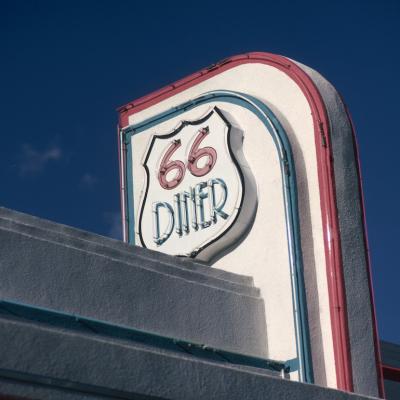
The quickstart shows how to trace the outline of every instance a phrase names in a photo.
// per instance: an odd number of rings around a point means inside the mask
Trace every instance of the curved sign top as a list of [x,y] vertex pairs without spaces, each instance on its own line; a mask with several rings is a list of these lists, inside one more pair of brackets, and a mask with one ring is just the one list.
[[[265,53],[250,53],[228,59],[120,108],[119,137],[121,189],[124,241],[172,255],[190,257],[217,268],[252,276],[264,299],[267,346],[254,355],[284,361],[288,367],[288,378],[373,396],[382,394],[374,308],[367,250],[357,152],[350,118],[340,97],[332,86],[314,70],[284,57]],[[361,325],[364,333],[363,340],[359,339]]]

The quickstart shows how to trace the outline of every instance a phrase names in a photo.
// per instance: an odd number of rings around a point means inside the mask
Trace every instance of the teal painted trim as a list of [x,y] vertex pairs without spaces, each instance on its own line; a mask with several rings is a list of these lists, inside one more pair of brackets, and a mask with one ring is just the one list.
[[294,372],[298,370],[299,368],[299,359],[297,358],[293,358],[295,359],[287,360],[285,363],[285,370],[288,372]]
[[[216,91],[210,92],[133,126],[124,129],[124,136],[129,143],[128,148],[131,148],[130,141],[131,137],[194,108],[200,105],[215,101],[235,104],[245,108],[254,113],[266,127],[274,142],[279,155],[283,188],[285,206],[286,230],[288,245],[292,292],[297,353],[299,362],[299,371],[300,381],[312,383],[314,382],[311,352],[305,286],[303,268],[298,209],[298,200],[295,167],[292,150],[286,132],[271,110],[261,101],[251,96],[236,92],[228,91]],[[134,225],[133,216],[133,208],[128,208],[129,221]],[[133,181],[126,181],[126,187],[129,193],[133,187]]]
[[113,324],[99,320],[39,307],[11,301],[6,301],[2,300],[0,303],[0,316],[10,316],[46,324],[55,327],[94,334],[141,343],[159,349],[163,349],[186,354],[190,354],[195,357],[208,360],[246,366],[254,367],[279,372],[283,371],[285,372],[292,371],[290,361],[289,363],[266,359],[218,349],[201,344],[181,340],[121,325]]
[[126,135],[125,132],[122,135],[123,139],[123,143],[126,149],[126,158],[125,162],[126,166],[125,171],[126,183],[125,181],[126,201],[126,222],[128,225],[127,233],[128,231],[128,243],[135,245],[135,229],[134,206],[133,190],[134,188],[133,176],[132,161],[132,156],[131,135]]

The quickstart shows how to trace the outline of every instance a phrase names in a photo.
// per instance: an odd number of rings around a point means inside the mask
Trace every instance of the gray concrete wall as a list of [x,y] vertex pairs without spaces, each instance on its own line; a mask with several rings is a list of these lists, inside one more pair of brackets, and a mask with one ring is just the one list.
[[236,274],[221,270],[211,268],[205,265],[184,257],[172,257],[163,253],[157,252],[140,247],[133,247],[123,242],[65,225],[2,207],[0,207],[0,220],[4,222],[10,222],[17,223],[21,226],[29,227],[38,231],[46,232],[49,236],[50,240],[58,240],[59,237],[62,242],[74,246],[77,242],[79,247],[91,251],[100,251],[103,249],[129,257],[146,261],[151,261],[156,264],[158,269],[164,271],[165,268],[172,267],[177,274],[180,270],[196,272],[203,275],[217,278],[221,280],[251,287],[253,285],[253,278],[248,276]]
[[232,274],[216,276],[208,273],[211,269],[201,265],[181,264],[175,262],[176,258],[147,251],[145,256],[136,248],[121,245],[112,240],[95,238],[89,234],[63,234],[64,227],[51,224],[52,229],[47,229],[49,224],[39,219],[21,221],[21,215],[3,209],[0,218],[0,298],[30,305],[104,321],[227,350],[251,355],[265,356],[265,318],[263,301],[249,279]]
[[193,356],[150,347],[133,341],[111,339],[91,333],[76,332],[59,328],[43,323],[35,323],[16,317],[2,315],[0,321],[0,391],[3,396],[7,395],[54,400],[135,399],[203,400],[218,399],[241,400],[245,399],[302,400],[363,400],[368,398],[311,385],[288,381],[268,371],[258,368],[242,367],[226,363],[199,359]]

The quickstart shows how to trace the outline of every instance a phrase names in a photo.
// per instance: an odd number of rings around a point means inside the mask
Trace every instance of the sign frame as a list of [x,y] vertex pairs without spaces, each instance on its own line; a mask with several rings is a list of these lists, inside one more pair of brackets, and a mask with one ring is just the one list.
[[[199,83],[236,66],[249,63],[257,63],[272,66],[283,72],[298,85],[306,98],[312,111],[319,183],[325,257],[326,265],[334,355],[337,384],[338,389],[349,391],[353,391],[353,374],[350,350],[350,343],[346,297],[345,280],[343,269],[343,263],[335,186],[335,178],[333,164],[333,152],[330,134],[330,122],[326,106],[316,84],[306,72],[295,62],[287,58],[267,53],[257,53],[239,55],[222,61],[187,77],[147,96],[143,97],[120,108],[119,133],[119,146],[121,189],[121,202],[123,218],[124,241],[128,239],[126,204],[126,179],[124,167],[126,158],[126,149],[122,136],[122,132],[129,124],[129,116],[187,89]],[[378,370],[380,361],[374,305],[373,298],[371,298],[375,357]],[[378,373],[379,389],[382,394],[382,385],[381,374]],[[371,276],[369,261],[367,259],[367,274],[371,282]],[[362,215],[364,219],[364,209],[362,205]]]

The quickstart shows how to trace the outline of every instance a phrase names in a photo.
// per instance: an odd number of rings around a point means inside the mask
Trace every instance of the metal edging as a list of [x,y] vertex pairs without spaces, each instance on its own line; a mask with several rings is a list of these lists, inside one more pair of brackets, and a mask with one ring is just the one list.
[[122,140],[126,150],[125,171],[125,177],[126,181],[125,184],[127,207],[126,211],[127,223],[127,242],[135,246],[135,225],[134,206],[133,185],[132,162],[132,152],[130,142],[130,136],[128,140],[124,131],[122,133]]
[[127,228],[128,222],[126,219],[126,213],[125,208],[127,204],[126,197],[126,192],[125,183],[126,181],[125,176],[125,172],[124,167],[126,154],[125,156],[126,147],[121,139],[122,137],[122,132],[118,123],[117,128],[118,155],[119,171],[120,198],[121,213],[122,238],[123,242],[127,242]]
[[[286,232],[288,240],[292,294],[297,351],[299,362],[299,375],[301,381],[312,383],[314,381],[312,363],[308,322],[305,287],[302,261],[297,194],[295,167],[291,147],[285,131],[271,110],[263,103],[254,97],[231,91],[212,91],[165,112],[157,115],[136,125],[123,129],[123,141],[127,146],[128,150],[127,157],[127,163],[131,162],[131,137],[155,125],[165,121],[197,106],[214,101],[225,102],[242,106],[255,114],[265,126],[273,139],[279,155],[283,187],[283,193],[285,204]],[[131,198],[133,189],[131,164],[126,164],[128,175],[126,185],[128,196],[128,216],[130,223],[129,232],[134,234],[133,203]],[[128,242],[135,243],[131,235]]]

